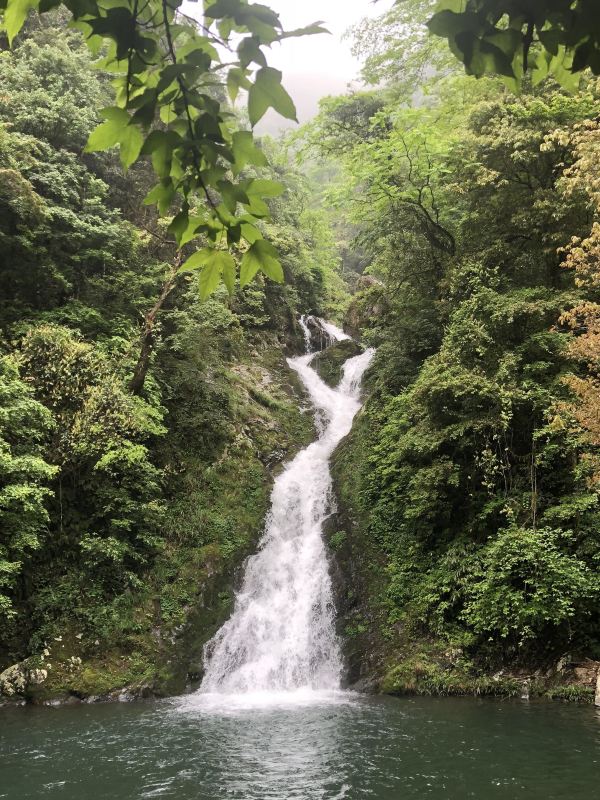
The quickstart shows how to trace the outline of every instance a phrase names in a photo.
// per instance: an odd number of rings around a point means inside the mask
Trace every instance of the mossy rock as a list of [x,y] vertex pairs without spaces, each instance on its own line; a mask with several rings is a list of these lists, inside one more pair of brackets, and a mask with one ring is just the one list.
[[361,354],[364,350],[358,343],[353,340],[345,340],[335,344],[320,352],[313,358],[312,365],[323,381],[333,388],[339,384],[342,377],[343,367],[344,363],[350,358]]

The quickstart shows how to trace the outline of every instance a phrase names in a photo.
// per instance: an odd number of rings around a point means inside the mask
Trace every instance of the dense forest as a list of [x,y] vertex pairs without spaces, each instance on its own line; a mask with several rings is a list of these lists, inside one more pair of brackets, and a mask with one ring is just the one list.
[[[202,646],[229,613],[240,565],[259,539],[277,466],[315,436],[305,396],[284,358],[304,348],[298,317],[309,313],[335,320],[362,345],[378,348],[367,379],[367,403],[333,460],[338,508],[327,538],[351,679],[392,692],[517,692],[525,675],[557,695],[579,699],[593,696],[585,665],[600,662],[600,374],[600,218],[600,85],[582,56],[575,75],[547,59],[539,41],[525,44],[544,65],[514,78],[496,57],[491,70],[463,57],[424,27],[437,5],[429,0],[407,0],[352,30],[355,51],[364,59],[363,88],[322,100],[318,117],[280,140],[245,138],[268,104],[293,117],[278,81],[262,96],[236,72],[233,78],[250,91],[250,114],[227,107],[237,122],[235,183],[212,174],[229,211],[216,208],[212,186],[203,187],[221,229],[165,187],[159,146],[128,159],[129,140],[106,139],[98,149],[85,146],[102,121],[98,110],[117,103],[112,75],[62,9],[31,17],[0,50],[0,691],[41,699],[61,694],[104,695],[127,687],[158,694],[177,692],[200,675]],[[224,249],[200,257],[188,231],[192,221],[205,246],[230,236],[241,273]],[[337,361],[351,352],[344,342],[322,356],[320,374],[340,376]],[[215,84],[201,100],[210,117],[211,100],[229,104]],[[223,159],[226,146],[214,141],[210,150]],[[252,216],[233,218],[240,203]]]
[[[332,231],[311,203],[312,188],[273,140],[261,142],[271,164],[259,174],[284,182],[285,195],[270,201],[269,239],[278,247],[286,279],[282,286],[261,278],[230,297],[223,286],[208,302],[200,299],[197,274],[172,271],[178,248],[165,223],[143,201],[154,181],[147,161],[123,172],[116,152],[81,154],[97,121],[97,108],[111,102],[110,76],[96,68],[79,32],[68,29],[62,12],[31,18],[12,49],[0,53],[0,280],[1,412],[0,667],[26,662],[5,677],[8,693],[28,670],[47,677],[38,689],[44,693],[67,687],[94,694],[132,684],[171,685],[190,656],[187,650],[170,664],[176,634],[196,611],[195,651],[228,611],[230,583],[222,581],[253,547],[266,515],[272,468],[313,434],[310,417],[298,410],[302,397],[282,354],[304,346],[296,317],[307,308],[330,316],[344,296]],[[142,350],[148,346],[147,325],[151,322],[151,349],[142,388],[130,390]],[[246,179],[257,177],[254,168],[247,167]],[[206,604],[215,618],[204,619]]]
[[[326,197],[355,233],[355,249],[366,266],[346,315],[347,327],[378,348],[366,410],[336,459],[336,470],[349,538],[344,557],[351,571],[350,594],[359,581],[365,600],[347,599],[346,628],[362,675],[380,672],[387,690],[498,691],[504,674],[547,678],[558,661],[580,666],[600,657],[598,499],[598,208],[599,86],[596,78],[585,74],[570,92],[552,78],[541,81],[525,77],[518,93],[501,78],[466,76],[440,40],[422,35],[431,3],[405,3],[355,30],[355,46],[366,58],[364,76],[373,89],[323,101],[320,115],[303,134],[304,151],[342,166]],[[507,677],[506,691],[517,684]]]

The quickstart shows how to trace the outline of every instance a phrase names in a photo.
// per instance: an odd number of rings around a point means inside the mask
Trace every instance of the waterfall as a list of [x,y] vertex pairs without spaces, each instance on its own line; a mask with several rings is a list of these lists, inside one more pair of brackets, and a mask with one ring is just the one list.
[[309,353],[312,349],[312,342],[316,339],[318,343],[317,349],[323,349],[337,342],[348,340],[351,338],[338,327],[333,324],[313,315],[303,315],[299,320],[304,336],[306,353]]
[[[298,375],[308,392],[316,412],[323,421],[318,439],[299,453],[275,480],[271,498],[271,508],[258,552],[248,560],[241,589],[237,595],[232,615],[205,648],[205,674],[199,694],[242,695],[261,693],[318,692],[336,690],[340,686],[342,663],[339,643],[335,630],[335,615],[326,549],[323,539],[323,523],[331,511],[332,489],[329,460],[338,443],[350,431],[353,419],[360,407],[360,381],[373,356],[372,349],[345,362],[341,383],[335,390],[327,386],[310,366],[314,352],[288,359],[288,364]],[[334,325],[317,320],[333,342],[349,338]],[[311,338],[306,318],[300,321],[309,347]]]

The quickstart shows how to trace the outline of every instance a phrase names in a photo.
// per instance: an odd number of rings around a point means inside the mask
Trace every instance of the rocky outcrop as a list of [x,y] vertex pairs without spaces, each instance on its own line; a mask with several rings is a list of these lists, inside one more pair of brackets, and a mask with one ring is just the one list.
[[360,338],[364,329],[373,325],[373,321],[383,316],[389,307],[389,302],[386,296],[383,284],[371,276],[361,276],[357,285],[357,291],[348,308],[344,320],[344,331],[354,338]]
[[344,363],[350,358],[362,354],[363,348],[351,338],[334,344],[317,354],[312,361],[311,364],[321,378],[330,386],[334,388],[339,384],[342,376]]

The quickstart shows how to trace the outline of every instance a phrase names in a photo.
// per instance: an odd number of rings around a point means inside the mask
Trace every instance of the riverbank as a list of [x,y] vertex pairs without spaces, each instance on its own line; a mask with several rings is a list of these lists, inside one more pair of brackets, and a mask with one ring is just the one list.
[[[49,706],[131,701],[176,696],[197,687],[202,673],[202,646],[230,615],[234,587],[240,584],[242,563],[255,549],[267,510],[272,483],[284,458],[289,458],[314,436],[303,390],[295,372],[287,367],[279,349],[265,344],[258,361],[234,366],[238,391],[244,399],[244,423],[253,445],[243,449],[245,462],[237,461],[240,472],[218,471],[220,492],[229,502],[228,513],[245,522],[247,534],[227,557],[203,548],[204,564],[198,569],[198,552],[170,553],[179,570],[157,606],[156,597],[138,598],[151,610],[146,617],[153,622],[128,643],[129,650],[115,648],[102,654],[86,651],[86,643],[65,632],[48,649],[47,655],[12,667],[1,676],[5,689],[0,705],[40,704]],[[575,659],[567,653],[556,663],[486,671],[478,668],[465,651],[388,619],[386,564],[381,552],[367,536],[352,502],[358,491],[347,459],[353,458],[353,437],[345,439],[333,458],[333,473],[339,510],[326,521],[325,530],[338,615],[337,629],[344,646],[345,686],[362,693],[408,696],[462,696],[546,699],[593,703],[600,662]],[[342,342],[315,356],[314,367],[331,386],[339,382],[341,363],[359,351],[353,342]],[[162,622],[166,599],[191,586],[195,592],[175,626]],[[254,505],[249,507],[253,457],[261,464],[260,483],[254,483]],[[189,509],[200,500],[196,493],[188,498]],[[257,416],[260,405],[269,409],[269,416]],[[359,433],[363,421],[359,413],[357,421]]]
[[[349,688],[370,693],[404,696],[466,696],[557,700],[600,705],[600,661],[580,652],[540,653],[539,657],[498,659],[491,665],[482,664],[482,648],[462,645],[451,633],[445,638],[427,633],[418,619],[408,614],[399,614],[390,598],[391,575],[389,563],[381,546],[368,532],[368,513],[359,502],[363,491],[360,464],[366,461],[369,448],[369,428],[373,423],[366,410],[358,414],[353,430],[333,455],[332,464],[337,510],[328,520],[326,529],[338,616],[337,629],[342,641],[347,667],[346,684]],[[315,361],[315,367],[323,379],[333,386],[339,379],[339,366],[348,350],[359,346],[354,341],[338,343],[320,354]]]

